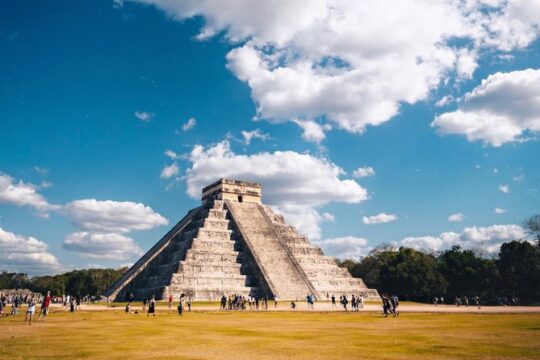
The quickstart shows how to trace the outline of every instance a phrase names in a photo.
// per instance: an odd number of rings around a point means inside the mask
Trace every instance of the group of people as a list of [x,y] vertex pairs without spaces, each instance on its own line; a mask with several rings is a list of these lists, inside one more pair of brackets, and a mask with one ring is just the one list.
[[[0,294],[0,317],[5,316],[17,316],[19,313],[19,309],[23,303],[27,305],[24,323],[28,322],[31,326],[35,313],[37,304],[41,304],[40,313],[37,320],[41,319],[45,320],[49,312],[49,308],[52,298],[49,290],[44,298],[39,294],[28,294],[24,295],[20,294]],[[5,311],[8,304],[11,304],[11,310],[9,314]]]
[[[362,295],[356,295],[356,296],[352,293],[350,302],[352,311],[358,311],[362,308],[364,307],[364,299]],[[340,295],[339,299],[339,303],[342,308],[346,311],[348,311],[347,307],[349,303],[349,300],[346,295]],[[330,298],[331,300],[332,308],[337,308],[336,298],[334,294],[332,294]]]
[[[265,296],[260,298],[256,296],[248,296],[248,297],[238,294],[234,294],[227,296],[224,293],[220,299],[220,310],[245,310],[249,308],[251,310],[268,309],[269,297]],[[278,300],[277,296],[273,296],[274,309],[277,306]]]
[[383,313],[387,318],[390,313],[394,317],[398,316],[399,314],[399,309],[398,311],[399,304],[399,300],[397,296],[393,295],[390,296],[386,294],[383,294],[382,298],[383,304]]
[[[142,301],[142,312],[147,314],[147,316],[156,316],[156,300],[155,295],[150,296],[152,297],[146,298]],[[183,315],[183,314],[187,306],[187,311],[190,312],[192,304],[192,298],[186,296],[183,292],[179,297],[177,309],[179,315]],[[129,299],[126,305],[125,310],[126,314],[134,313],[138,314],[140,312],[137,310],[132,310],[132,304],[135,296],[129,296]],[[168,308],[171,309],[175,300],[171,294],[168,298]],[[110,304],[110,300],[108,298],[108,304]]]
[[[462,306],[466,306],[467,307],[471,305],[477,306],[480,310],[480,297],[476,296],[470,298],[467,296],[461,296],[463,297],[455,296],[453,304],[458,307]],[[445,304],[444,297],[440,296],[442,297],[434,297],[433,299],[433,303],[434,305]]]

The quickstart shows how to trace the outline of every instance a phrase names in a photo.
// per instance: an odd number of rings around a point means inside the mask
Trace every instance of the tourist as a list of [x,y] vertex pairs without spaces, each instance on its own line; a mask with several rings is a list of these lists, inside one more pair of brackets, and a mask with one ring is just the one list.
[[387,294],[383,294],[382,298],[383,304],[383,312],[386,318],[388,316],[389,308],[389,304],[388,299],[386,295]]
[[142,311],[145,312],[146,310],[148,300],[145,297],[143,300],[142,307]]
[[3,315],[4,305],[2,297],[0,295],[0,317],[4,316]]
[[356,311],[356,305],[357,307],[356,298],[354,294],[353,294],[351,298],[351,309],[352,311]]
[[391,305],[391,309],[394,316],[398,316],[399,315],[398,308],[399,304],[399,300],[397,296],[396,295],[392,295],[390,301]]
[[293,301],[292,300],[290,305],[292,310],[295,310],[296,306],[295,302]]
[[169,295],[168,301],[168,305],[169,311],[172,307],[173,299],[173,296],[171,295]]
[[[179,299],[179,303],[177,308],[178,312],[179,315],[183,316],[184,304],[184,294],[181,294]],[[172,304],[172,301],[171,302]]]
[[28,319],[29,321],[29,325],[33,324],[32,323],[33,318],[35,310],[36,303],[33,296],[32,297],[28,305],[28,306],[24,322],[25,324]]
[[259,310],[259,299],[256,295],[255,297],[255,304],[256,310]]
[[220,310],[225,310],[226,308],[227,299],[225,295],[225,293],[221,298],[221,303]]
[[313,309],[314,307],[314,303],[313,296],[312,294],[308,294],[306,297],[307,305],[308,303],[308,308]]
[[154,317],[155,315],[155,297],[153,294],[152,297],[149,302],[149,304],[147,316],[150,316],[151,313]]
[[[364,300],[363,295],[359,295],[358,298],[357,303],[358,301],[358,307],[363,309],[364,305]],[[358,312],[358,309],[357,310]]]
[[75,300],[72,296],[69,303],[70,308],[70,312],[75,312],[75,307],[76,305]]
[[128,302],[126,305],[125,309],[125,313],[128,314],[131,312],[131,303]]
[[478,296],[475,296],[474,300],[475,304],[475,306],[479,307],[477,308],[480,309],[480,301]]
[[14,300],[12,302],[12,308],[11,315],[15,315],[14,316],[19,314],[19,310],[20,300],[18,296],[15,296]]
[[342,298],[341,303],[342,301],[342,306],[343,306],[345,311],[349,311],[347,310],[348,300],[345,294],[344,296],[343,294]]
[[331,298],[332,308],[335,308],[336,306],[336,299],[334,294],[332,294]]
[[82,309],[80,308],[81,304],[81,300],[79,296],[76,299],[76,309],[78,310]]
[[274,308],[276,309],[277,307],[278,299],[277,295],[274,295],[273,299],[274,301]]
[[47,293],[42,302],[41,305],[40,313],[38,317],[38,321],[43,315],[43,320],[45,320],[48,314],[49,310],[49,306],[52,298],[51,299],[50,291],[47,291]]
[[187,302],[188,312],[191,312],[192,299],[191,296],[189,296]]

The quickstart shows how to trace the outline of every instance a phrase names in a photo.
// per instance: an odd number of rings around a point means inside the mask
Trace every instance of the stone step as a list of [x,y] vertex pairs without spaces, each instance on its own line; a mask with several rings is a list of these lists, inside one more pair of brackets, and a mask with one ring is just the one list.
[[198,262],[196,261],[213,262],[234,263],[241,262],[243,256],[241,252],[229,251],[218,253],[193,249],[189,249],[186,255],[186,262]]
[[309,256],[318,255],[323,255],[323,253],[321,249],[317,247],[309,246],[292,246],[294,247],[289,247],[291,251],[294,255],[311,255]]
[[231,238],[232,230],[227,230],[223,229],[221,230],[217,229],[213,229],[199,228],[196,238],[208,239],[225,240],[230,240]]
[[184,271],[181,273],[176,273],[172,274],[172,280],[178,280],[195,278],[222,279],[220,278],[226,279],[246,281],[248,275],[244,275],[239,273],[231,273],[226,275],[222,274],[224,273],[207,271],[196,272]]
[[236,278],[228,279],[230,278],[210,277],[199,277],[195,276],[187,277],[182,278],[172,278],[170,285],[187,286],[196,286],[210,288],[233,287],[243,287],[247,285],[246,278]]
[[199,264],[192,261],[190,262],[181,261],[180,264],[179,271],[188,271],[199,272],[203,271],[217,272],[221,272],[225,274],[234,273],[241,274],[241,264],[237,263],[230,263],[216,262],[218,263],[204,262]]
[[318,257],[310,256],[298,256],[297,259],[300,264],[301,264],[303,268],[305,265],[311,265],[309,264],[318,265],[332,265],[337,266],[336,259],[332,257],[326,256],[316,256]]
[[335,266],[324,268],[317,267],[309,268],[304,268],[304,271],[309,278],[315,278],[319,276],[336,277],[346,277],[351,276],[346,268],[342,268]]
[[203,250],[217,252],[230,251],[234,251],[234,242],[229,240],[225,241],[217,241],[209,240],[197,239],[193,241],[191,249],[194,250]]

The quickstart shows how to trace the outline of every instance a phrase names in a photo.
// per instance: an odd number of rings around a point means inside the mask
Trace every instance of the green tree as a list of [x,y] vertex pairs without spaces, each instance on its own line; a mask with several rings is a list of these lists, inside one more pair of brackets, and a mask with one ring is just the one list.
[[398,251],[393,253],[387,264],[381,267],[380,272],[380,280],[381,284],[380,289],[384,293],[395,294],[404,299],[428,301],[434,296],[439,296],[446,293],[447,282],[438,270],[436,257],[410,248],[401,247]]
[[526,241],[511,241],[500,246],[499,259],[497,263],[501,277],[501,290],[505,296],[514,297],[518,297],[524,303],[532,303],[540,301],[540,249]]
[[438,269],[448,283],[446,294],[446,299],[452,299],[458,296],[479,296],[482,298],[492,298],[498,282],[498,273],[495,260],[482,258],[478,256],[471,250],[462,250],[460,246],[455,246],[450,249],[442,252],[438,258]]

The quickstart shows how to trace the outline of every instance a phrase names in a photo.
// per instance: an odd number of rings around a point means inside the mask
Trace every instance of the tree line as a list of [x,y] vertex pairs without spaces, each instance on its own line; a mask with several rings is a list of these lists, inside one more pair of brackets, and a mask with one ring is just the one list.
[[484,303],[505,303],[517,298],[521,304],[540,304],[540,215],[535,215],[524,221],[523,226],[532,241],[516,240],[503,243],[497,256],[493,258],[487,258],[472,250],[465,250],[458,246],[436,253],[431,253],[404,247],[398,249],[389,245],[379,246],[359,261],[349,260],[341,261],[340,265],[346,267],[354,277],[362,278],[368,287],[377,289],[381,293],[394,294],[402,299],[429,302],[436,297],[443,297],[446,302],[452,302],[457,297],[480,297]]
[[67,294],[80,297],[87,296],[101,296],[109,286],[122,276],[127,270],[127,268],[119,269],[92,269],[76,270],[69,272],[52,276],[40,276],[30,277],[26,274],[20,273],[0,272],[0,289],[28,289],[34,292],[44,294],[50,290],[53,296],[60,296]]

